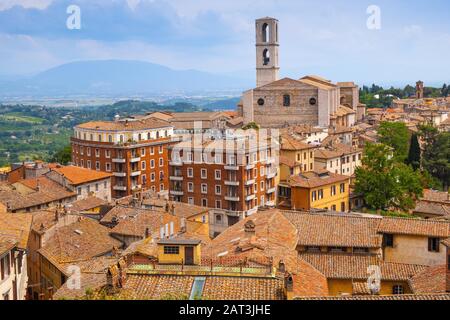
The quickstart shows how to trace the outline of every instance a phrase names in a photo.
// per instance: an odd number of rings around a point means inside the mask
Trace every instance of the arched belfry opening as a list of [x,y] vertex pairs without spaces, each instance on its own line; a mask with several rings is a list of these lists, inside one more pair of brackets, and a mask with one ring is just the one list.
[[270,51],[267,49],[266,48],[263,52],[263,65],[268,65],[270,62]]
[[256,58],[257,80],[257,87],[270,83],[279,79],[279,57],[278,29],[278,20],[268,17],[267,17],[256,20],[256,48],[257,54]]
[[268,43],[270,40],[270,26],[266,23],[264,23],[262,27],[262,40],[264,43]]

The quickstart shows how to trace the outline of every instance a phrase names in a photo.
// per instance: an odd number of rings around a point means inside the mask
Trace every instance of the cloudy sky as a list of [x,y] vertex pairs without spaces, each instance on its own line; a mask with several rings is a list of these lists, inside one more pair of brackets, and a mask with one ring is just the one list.
[[[428,83],[450,82],[450,5],[447,0],[414,1],[410,0],[322,0],[318,1],[304,0],[0,0],[0,76],[31,74],[68,62],[82,60],[115,59],[140,60],[161,64],[177,69],[194,69],[219,73],[252,74],[255,63],[254,34],[254,19],[265,16],[275,16],[280,22],[280,56],[281,72],[283,76],[299,77],[305,74],[317,74],[336,81],[356,80],[360,83],[400,84],[421,79]],[[74,4],[81,8],[81,30],[70,30],[66,27],[67,7]],[[366,23],[369,16],[366,11],[369,5],[377,5],[381,10],[381,30],[368,30]]]

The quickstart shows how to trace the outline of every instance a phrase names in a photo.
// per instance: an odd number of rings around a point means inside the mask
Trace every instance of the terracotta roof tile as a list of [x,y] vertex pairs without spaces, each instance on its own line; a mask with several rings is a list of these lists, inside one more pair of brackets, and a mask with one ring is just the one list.
[[436,266],[432,266],[419,273],[412,278],[411,278],[409,282],[412,289],[415,294],[446,293],[447,265],[438,265]]
[[314,171],[302,173],[298,175],[294,175],[289,177],[287,182],[292,186],[307,188],[314,188],[331,184],[348,181],[350,177],[326,171],[319,171]]
[[396,234],[413,235],[446,238],[450,236],[450,222],[445,221],[427,220],[423,219],[401,218],[396,218],[384,217],[381,222],[378,229],[379,232],[391,234]]
[[28,239],[30,234],[32,222],[32,215],[30,214],[19,213],[13,214],[5,213],[0,215],[0,237],[4,237],[9,239],[9,241],[13,240],[17,245],[20,249],[26,249],[28,244]]
[[110,236],[110,229],[103,226],[93,219],[81,218],[80,221],[71,224],[57,229],[54,234],[47,242],[45,246],[38,251],[63,272],[66,272],[64,265],[70,263],[77,263],[107,254],[112,251],[113,247],[119,247],[123,244]]
[[358,300],[388,300],[395,301],[400,300],[398,301],[405,300],[450,300],[450,294],[403,294],[401,295],[367,295],[345,296],[318,297],[300,297],[296,299],[301,300]]
[[70,184],[77,185],[92,182],[105,179],[112,177],[112,174],[104,172],[73,166],[65,166],[61,167],[57,167],[52,169],[52,170],[62,175],[72,183]]
[[346,215],[338,214],[317,214],[303,213],[287,211],[282,214],[298,229],[298,239],[297,244],[303,246],[316,246],[347,247],[376,248],[381,247],[382,240],[382,236],[377,233],[378,228],[381,218],[370,218]]
[[106,121],[97,121],[80,124],[75,128],[84,129],[89,129],[111,131],[125,131],[144,130],[153,129],[166,128],[171,127],[170,123],[166,121],[160,119],[152,118],[134,120]]
[[385,262],[380,260],[376,255],[350,254],[345,253],[299,253],[301,259],[305,260],[327,277],[329,279],[343,279],[366,280],[369,276],[368,270],[369,266],[380,266],[382,280],[391,281],[406,281],[427,268],[426,266],[407,264]]

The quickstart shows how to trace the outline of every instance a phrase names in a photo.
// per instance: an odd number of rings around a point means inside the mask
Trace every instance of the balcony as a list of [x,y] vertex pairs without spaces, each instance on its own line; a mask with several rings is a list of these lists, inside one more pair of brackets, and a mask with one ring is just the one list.
[[141,175],[141,171],[134,171],[130,173],[131,178],[132,177],[135,177]]
[[247,165],[246,165],[245,169],[247,170],[251,170],[255,168],[255,164],[249,164]]
[[133,191],[142,189],[142,185],[133,185],[131,188]]
[[130,159],[130,162],[133,163],[139,162],[141,159],[140,157],[134,157]]
[[179,167],[183,166],[183,162],[180,160],[176,160],[178,161],[173,161],[169,162],[169,165],[172,166]]
[[277,176],[277,172],[275,171],[273,172],[271,172],[267,173],[266,178],[267,179],[272,179],[276,177]]
[[183,179],[183,176],[171,176],[168,178],[172,181],[183,181],[184,177]]
[[185,193],[181,190],[170,190],[170,194],[176,196],[183,196],[184,194]]
[[275,201],[268,201],[264,204],[268,207],[275,207],[276,206]]
[[271,194],[276,192],[276,188],[274,187],[269,189],[265,192],[268,194]]
[[240,199],[238,195],[226,195],[225,198],[225,200],[229,201],[238,202],[240,201]]
[[113,158],[112,161],[114,163],[122,163],[122,164],[126,162],[126,159],[124,158]]
[[226,170],[234,171],[238,171],[239,170],[239,166],[235,165],[225,165],[224,168]]
[[229,180],[225,180],[225,185],[230,186],[238,186],[240,185],[240,181]]
[[256,208],[253,208],[247,211],[246,214],[247,217],[252,215],[256,213],[257,213],[258,209],[258,207],[254,207]]
[[118,191],[127,191],[127,187],[125,186],[115,185],[117,186],[113,186],[113,190]]
[[228,216],[239,217],[243,216],[243,212],[242,211],[232,210],[226,210],[226,213]]
[[245,201],[249,201],[254,200],[256,196],[254,195],[256,194],[250,194],[252,195],[248,195],[245,197]]
[[266,165],[270,165],[275,163],[276,161],[275,157],[268,157],[266,161]]
[[245,181],[245,185],[247,186],[255,184],[255,179],[253,179]]
[[127,173],[125,172],[113,172],[113,175],[116,177],[122,177],[122,178],[127,176]]

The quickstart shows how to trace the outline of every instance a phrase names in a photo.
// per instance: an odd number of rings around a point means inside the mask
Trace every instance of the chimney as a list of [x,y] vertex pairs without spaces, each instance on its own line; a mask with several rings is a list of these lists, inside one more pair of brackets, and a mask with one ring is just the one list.
[[255,236],[256,232],[255,231],[255,223],[251,220],[250,220],[246,222],[244,226],[245,235],[247,238],[251,238]]
[[55,221],[58,222],[59,220],[59,213],[57,208],[55,211]]
[[123,288],[124,284],[125,285],[127,277],[126,271],[127,267],[127,264],[124,258],[123,258],[118,261],[117,266],[119,271],[118,286],[119,288]]
[[40,187],[40,183],[39,179],[37,179],[36,190],[39,192],[41,188]]
[[280,259],[278,267],[278,271],[282,273],[285,273],[286,271],[285,263],[281,260]]
[[288,273],[285,274],[284,283],[285,295],[287,299],[287,300],[291,300],[294,298],[293,294],[293,286],[294,286],[293,282],[293,278],[292,274]]

